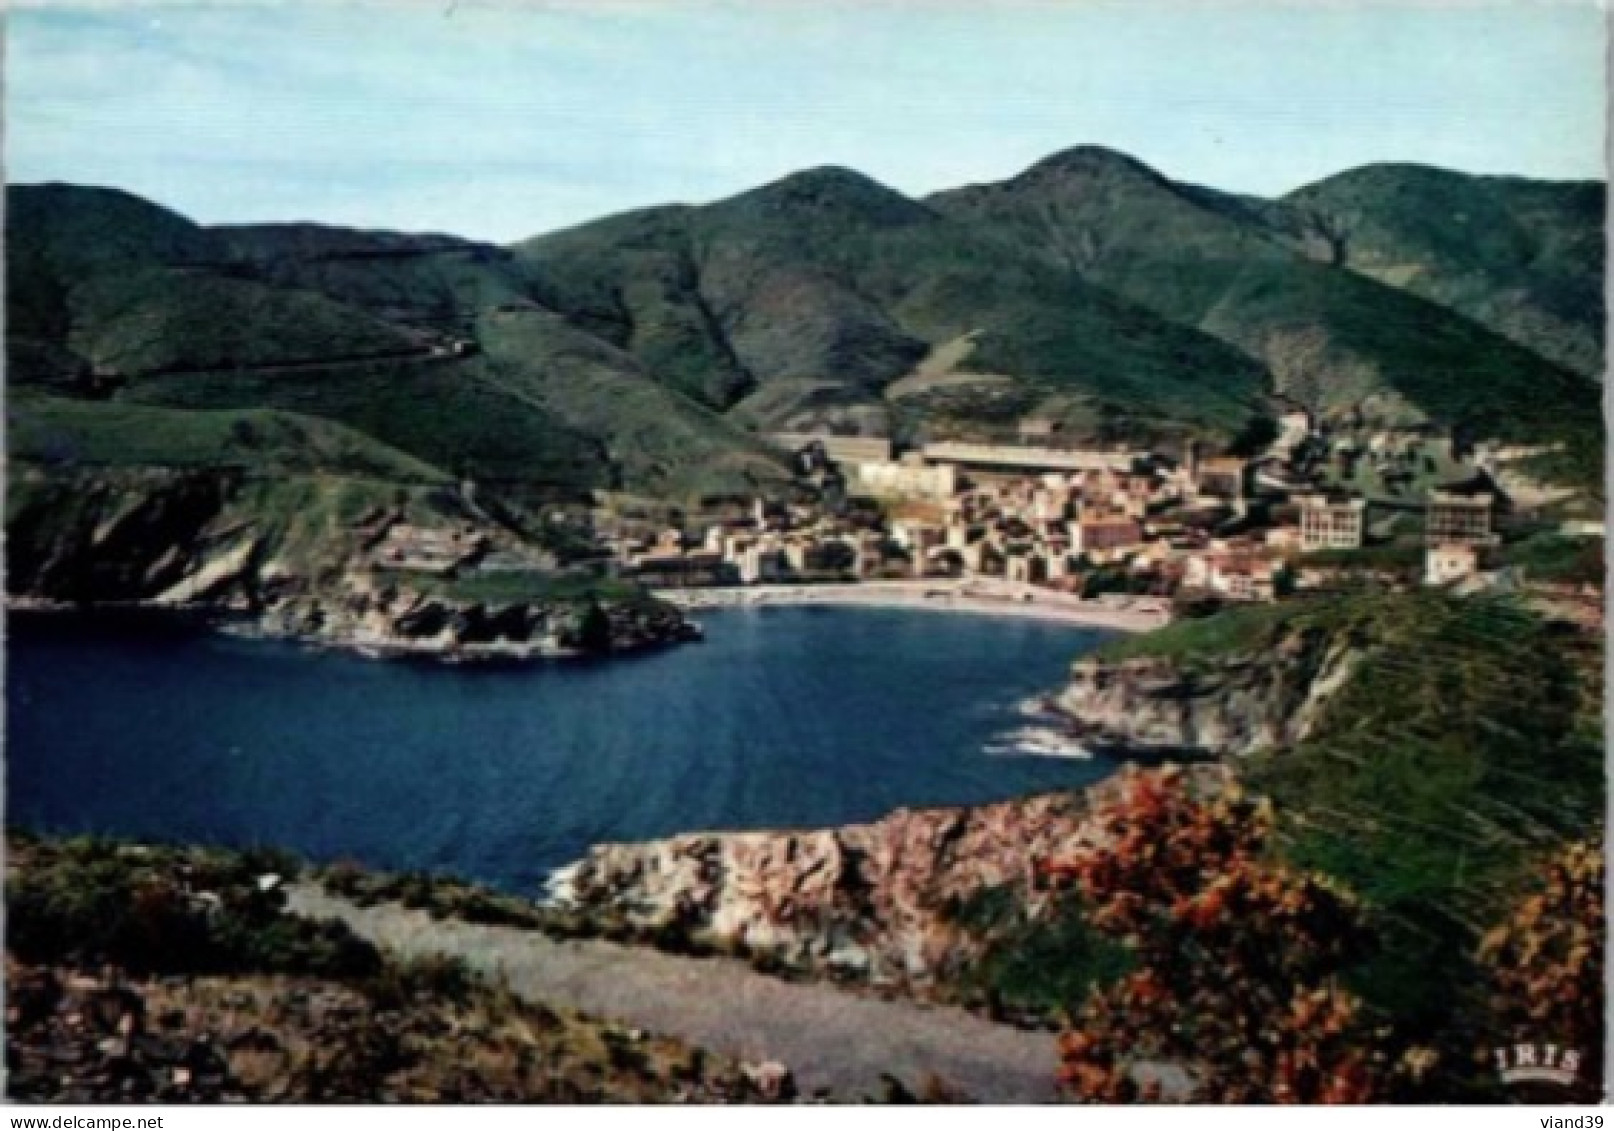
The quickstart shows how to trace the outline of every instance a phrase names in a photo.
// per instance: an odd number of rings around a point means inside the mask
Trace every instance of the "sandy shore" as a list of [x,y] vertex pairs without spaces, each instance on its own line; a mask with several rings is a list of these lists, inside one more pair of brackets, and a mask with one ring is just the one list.
[[768,585],[658,590],[657,597],[685,609],[818,605],[825,606],[911,609],[1020,617],[1129,632],[1146,632],[1167,623],[1168,618],[1147,599],[1084,600],[1053,591],[989,588],[976,581],[963,586],[955,582],[880,581],[842,584]]

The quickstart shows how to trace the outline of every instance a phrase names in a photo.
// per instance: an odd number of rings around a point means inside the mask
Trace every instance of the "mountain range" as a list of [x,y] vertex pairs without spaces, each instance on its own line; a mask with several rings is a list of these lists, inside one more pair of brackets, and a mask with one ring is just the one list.
[[1604,185],[1470,175],[1413,165],[1368,165],[1269,200],[1176,182],[1120,153],[1084,146],[1053,155],[1013,178],[913,199],[849,169],[809,169],[714,204],[649,207],[502,247],[446,235],[362,231],[308,224],[205,226],[121,190],[51,184],[7,188],[7,349],[13,458],[37,464],[166,461],[162,442],[249,466],[259,457],[216,414],[274,412],[275,460],[315,468],[333,451],[377,468],[409,466],[418,476],[469,479],[513,511],[601,489],[672,502],[785,489],[789,469],[758,433],[815,428],[913,438],[1009,436],[1027,418],[1047,418],[1077,437],[1223,445],[1286,406],[1387,421],[1428,420],[1473,435],[1561,447],[1560,472],[1588,486],[1600,482]]

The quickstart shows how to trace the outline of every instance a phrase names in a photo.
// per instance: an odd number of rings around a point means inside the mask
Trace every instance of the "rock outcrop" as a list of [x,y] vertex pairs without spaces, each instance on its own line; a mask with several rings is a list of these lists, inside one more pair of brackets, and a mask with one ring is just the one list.
[[793,969],[879,983],[919,986],[947,979],[978,955],[981,942],[955,920],[959,904],[984,888],[1008,886],[1026,895],[1034,863],[1075,836],[1087,807],[1081,795],[1051,794],[972,808],[897,811],[873,823],[817,830],[690,834],[650,843],[595,846],[584,859],[556,873],[551,891],[562,906],[626,916],[635,926],[651,931],[677,931]]
[[1086,657],[1073,665],[1070,684],[1050,699],[1050,705],[1065,716],[1083,744],[1095,751],[1123,756],[1189,759],[1244,755],[1297,742],[1309,735],[1329,697],[1346,681],[1354,663],[1351,645],[1318,629],[1285,633],[1269,649],[1192,663],[1170,656],[1149,656],[1112,661]]
[[377,568],[375,546],[392,526],[447,532],[490,550],[528,551],[462,498],[444,487],[382,489],[337,477],[291,476],[267,484],[231,470],[110,469],[67,471],[17,468],[8,512],[8,597],[16,607],[61,608],[116,607],[182,611],[221,621],[236,632],[300,639],[375,656],[416,656],[457,661],[498,660],[633,651],[689,639],[699,633],[675,607],[646,598],[520,597],[488,602],[456,596],[448,579]]
[[[420,592],[405,585],[375,586],[367,580],[356,580],[350,588],[337,594],[301,594],[275,603],[253,625],[266,635],[305,639],[330,646],[348,648],[373,657],[423,657],[455,662],[494,662],[583,655],[633,652],[696,638],[700,631],[669,604],[648,600],[599,604],[597,615],[587,603],[539,600],[492,602],[457,600]],[[590,618],[600,617],[598,629],[590,627]]]

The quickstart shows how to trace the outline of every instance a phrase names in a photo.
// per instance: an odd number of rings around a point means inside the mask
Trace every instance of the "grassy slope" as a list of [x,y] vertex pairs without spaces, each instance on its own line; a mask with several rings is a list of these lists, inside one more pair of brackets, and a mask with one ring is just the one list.
[[1209,661],[1225,655],[1256,650],[1269,642],[1275,631],[1296,622],[1301,610],[1327,606],[1321,601],[1309,603],[1298,600],[1280,604],[1240,606],[1209,617],[1179,619],[1171,624],[1147,633],[1117,637],[1101,645],[1093,654],[1096,659],[1113,662],[1146,658],[1163,658],[1179,662]]
[[220,249],[206,231],[175,212],[120,190],[57,184],[6,187],[7,270],[12,292],[21,290],[41,277],[64,287],[85,276],[122,267],[208,262],[217,259]]
[[239,468],[261,476],[317,471],[410,483],[447,483],[450,478],[440,470],[351,429],[321,419],[272,410],[188,411],[130,404],[90,402],[25,394],[14,396],[8,408],[8,444],[11,459],[59,467],[132,466]]
[[1351,974],[1359,989],[1410,1026],[1434,1027],[1450,1010],[1465,1008],[1476,980],[1465,973],[1479,934],[1529,878],[1538,855],[1561,839],[1584,835],[1601,820],[1603,796],[1600,656],[1592,643],[1548,624],[1509,601],[1417,594],[1354,597],[1227,612],[1204,621],[1188,622],[1110,648],[1109,655],[1160,655],[1203,660],[1270,649],[1285,634],[1311,629],[1354,639],[1362,661],[1328,707],[1312,737],[1295,748],[1254,756],[1240,768],[1248,785],[1277,802],[1284,854],[1292,863],[1333,876],[1364,896],[1382,941],[1377,953]]
[[1052,390],[1082,391],[1139,416],[1171,417],[1210,430],[1228,430],[1248,416],[1262,380],[1259,368],[1202,336],[1149,314],[848,171],[831,169],[806,172],[701,209],[662,209],[620,217],[525,243],[519,250],[557,283],[562,308],[599,325],[626,347],[653,358],[666,340],[699,342],[687,357],[711,377],[708,389],[732,390],[752,381],[827,378],[868,397],[911,370],[933,345],[979,330],[974,364]]
[[[334,250],[373,248],[381,237],[316,229],[209,231],[128,194],[66,186],[9,189],[9,230],[37,269],[14,274],[8,309],[51,308],[59,290],[68,320],[58,327],[45,315],[31,319],[40,332],[58,331],[89,355],[136,371],[173,364],[216,366],[204,372],[134,377],[117,402],[187,409],[284,410],[338,422],[449,473],[472,473],[519,492],[584,489],[609,484],[613,475],[595,442],[556,421],[551,414],[492,385],[480,361],[389,360],[278,372],[238,372],[236,364],[416,347],[418,340],[412,332],[321,294],[250,277],[267,264],[295,265],[301,257]],[[357,270],[370,261],[377,273],[413,293],[408,282],[398,282],[393,259],[336,261]],[[353,297],[379,302],[371,289]],[[13,336],[10,355],[23,353]]]
[[[1297,254],[1294,247],[1319,238],[1283,207],[1172,184],[1120,158],[1080,153],[1052,159],[1015,181],[916,203],[846,170],[814,170],[703,208],[659,208],[590,224],[506,251],[450,238],[287,225],[208,230],[124,193],[53,185],[10,189],[8,347],[14,379],[65,388],[93,363],[129,371],[201,367],[202,373],[135,380],[125,400],[178,407],[273,408],[329,417],[451,472],[469,472],[518,497],[612,485],[678,493],[744,489],[773,475],[746,439],[688,402],[724,411],[744,399],[752,425],[798,417],[876,422],[895,412],[900,427],[1013,416],[1051,402],[1080,429],[1099,435],[1233,432],[1259,404],[1269,366],[1290,393],[1345,405],[1378,390],[1482,433],[1566,442],[1559,464],[1594,481],[1603,437],[1587,384],[1439,307]],[[1013,374],[1019,388],[882,403],[881,392],[937,345],[974,333],[968,369]],[[422,329],[470,332],[482,328],[499,358],[437,363],[398,361],[271,374],[234,371],[239,366],[417,348]],[[1578,236],[1556,234],[1552,209],[1515,206],[1507,214],[1541,249],[1532,279],[1573,275]],[[577,334],[549,333],[530,357],[531,335],[492,315],[496,307],[562,308]],[[1260,363],[1189,327],[1224,336]],[[627,350],[639,365],[620,357],[585,333]]]
[[[553,288],[540,271],[505,249],[442,237],[416,237],[299,225],[225,229],[229,243],[278,281],[318,291],[373,312],[474,337],[486,355],[471,368],[488,391],[511,400],[514,414],[547,414],[557,426],[593,441],[612,478],[596,475],[599,484],[681,498],[708,493],[745,492],[776,487],[787,477],[778,460],[743,432],[681,394],[676,379],[658,380],[639,360],[548,312],[542,304]],[[674,348],[653,359],[679,372],[683,354]]]
[[[275,410],[331,420],[451,474],[473,475],[490,494],[520,510],[553,497],[624,486],[678,496],[776,486],[786,477],[777,460],[742,431],[659,384],[637,361],[563,324],[540,336],[511,331],[495,312],[506,308],[541,309],[544,280],[506,250],[454,239],[296,225],[204,229],[127,194],[57,186],[14,190],[16,235],[29,259],[13,269],[13,378],[68,392],[93,363],[128,376],[114,403],[182,409]],[[486,329],[497,357],[347,359],[422,350],[425,331],[472,336]],[[145,437],[158,463],[165,429]],[[189,464],[197,453],[179,449],[168,462]],[[291,370],[255,366],[307,362]]]
[[361,516],[387,508],[428,523],[462,513],[445,472],[353,430],[316,417],[264,409],[197,411],[55,398],[22,391],[7,406],[11,461],[6,513],[12,589],[68,597],[110,598],[147,595],[162,588],[162,556],[173,546],[192,554],[256,541],[258,553],[308,577],[317,577],[356,550],[354,530]]
[[1529,580],[1542,582],[1602,586],[1606,578],[1605,544],[1602,538],[1566,537],[1551,533],[1539,533],[1506,547],[1503,552],[1503,560],[1509,565],[1522,568]]
[[[193,262],[211,257],[214,249],[204,232],[182,216],[120,191],[59,185],[9,186],[6,192],[6,330],[9,379],[51,380],[56,369],[72,369],[75,359],[64,353],[72,324],[70,302],[72,285],[105,273],[169,262]],[[27,350],[29,363],[26,373],[16,362],[20,348]]]
[[523,312],[495,312],[481,319],[476,330],[487,352],[489,381],[525,402],[539,404],[582,434],[600,437],[612,462],[623,469],[622,487],[636,493],[676,498],[777,489],[789,478],[778,456],[729,421],[652,379],[636,358],[580,331],[554,314]]
[[68,346],[90,363],[130,372],[222,364],[263,364],[326,356],[382,354],[419,348],[414,336],[358,310],[311,293],[269,286],[251,279],[218,236],[168,210],[117,190],[51,185],[7,189],[8,337]]
[[1543,182],[1520,178],[1471,176],[1418,165],[1382,164],[1352,170],[1294,191],[1279,202],[1297,229],[1318,233],[1348,268],[1453,309],[1561,365],[1587,376],[1601,376],[1604,316],[1602,281],[1605,186],[1594,182]]
[[384,318],[444,330],[467,330],[479,312],[501,305],[529,302],[543,285],[505,249],[447,236],[416,235],[337,228],[308,224],[227,226],[210,229],[235,255],[252,264],[261,277],[275,285],[317,293]]
[[307,292],[283,290],[254,281],[201,270],[177,270],[152,267],[100,274],[74,288],[70,308],[74,327],[67,344],[94,365],[113,368],[127,375],[173,370],[290,364],[322,359],[417,353],[425,347],[414,335],[353,308]]
[[[300,865],[282,854],[127,845],[97,840],[43,840],[14,831],[7,836],[8,1090],[15,1099],[85,1101],[220,1099],[343,1101],[663,1102],[674,1098],[756,1100],[734,1064],[670,1040],[627,1033],[606,1023],[520,1001],[451,960],[407,963],[354,937],[345,928],[288,914],[280,891],[260,892],[257,878],[267,872],[294,879]],[[101,1043],[118,1038],[117,1020],[132,1007],[145,1016],[118,1071],[107,1072]],[[64,1074],[53,1055],[66,1046],[79,1054],[74,1072]],[[205,890],[218,901],[212,911],[194,897]],[[121,972],[106,981],[107,962]]]
[[262,406],[323,417],[349,426],[453,474],[469,474],[503,491],[579,490],[610,483],[613,474],[597,442],[567,426],[542,405],[519,398],[493,381],[482,358],[441,362],[391,362],[265,376],[224,372],[145,379],[134,383],[120,398],[128,402],[190,408],[245,408]]
[[526,265],[542,274],[553,293],[555,306],[581,327],[629,351],[670,387],[709,407],[723,409],[754,386],[754,380],[733,353],[698,289],[689,209],[672,207],[625,214],[519,244],[515,252]]
[[1279,391],[1319,408],[1351,408],[1374,394],[1387,394],[1442,421],[1507,438],[1563,440],[1574,448],[1588,482],[1600,458],[1601,432],[1595,390],[1578,376],[1433,303],[1328,265],[1297,249],[1295,233],[1271,221],[1272,209],[1195,187],[1175,184],[1129,159],[1103,150],[1077,149],[1048,159],[1008,182],[941,193],[929,201],[945,213],[985,226],[1001,239],[1063,265],[1169,318],[1214,334],[1271,366]]

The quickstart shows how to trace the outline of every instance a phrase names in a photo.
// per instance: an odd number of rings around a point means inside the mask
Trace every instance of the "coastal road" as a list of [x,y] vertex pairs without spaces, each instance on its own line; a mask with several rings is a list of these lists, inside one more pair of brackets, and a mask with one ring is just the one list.
[[451,955],[486,975],[502,975],[513,992],[526,999],[575,1010],[670,1036],[746,1061],[778,1060],[791,1068],[804,1094],[827,1088],[839,1100],[880,1095],[881,1073],[890,1073],[916,1092],[930,1074],[983,1103],[1049,1102],[1055,1099],[1056,1052],[1054,1035],[995,1024],[961,1010],[860,997],[821,983],[789,983],[759,974],[736,960],[691,958],[596,940],[561,941],[520,929],[443,920],[393,904],[365,908],[329,895],[315,885],[297,884],[289,890],[288,910],[307,916],[342,920],[361,936],[406,956]]

